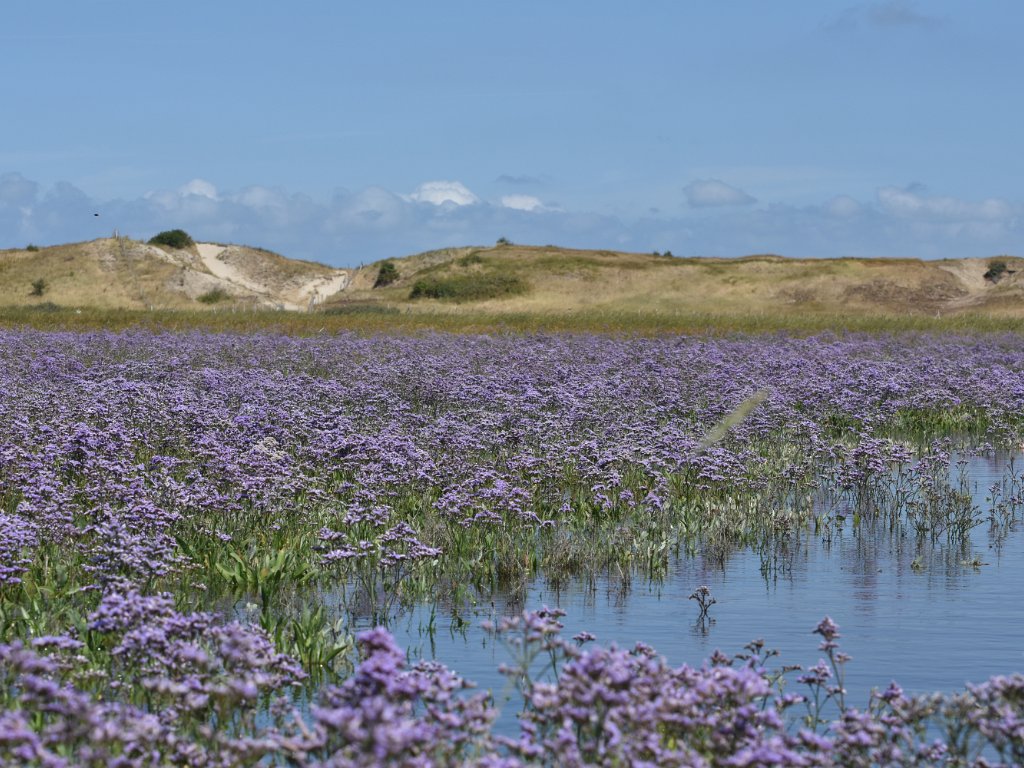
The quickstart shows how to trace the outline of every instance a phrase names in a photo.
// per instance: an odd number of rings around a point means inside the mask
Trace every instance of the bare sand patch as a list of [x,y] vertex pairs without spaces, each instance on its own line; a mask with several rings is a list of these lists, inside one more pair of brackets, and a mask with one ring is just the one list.
[[249,249],[210,243],[197,243],[196,247],[203,265],[211,274],[232,286],[241,288],[256,295],[266,303],[283,309],[300,310],[311,308],[345,288],[350,281],[350,271],[319,265],[309,265],[314,274],[282,273],[280,265],[271,264],[271,256]]

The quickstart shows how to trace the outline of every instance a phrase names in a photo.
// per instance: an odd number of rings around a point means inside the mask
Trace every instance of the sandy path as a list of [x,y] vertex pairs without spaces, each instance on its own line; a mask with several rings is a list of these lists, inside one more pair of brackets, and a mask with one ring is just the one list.
[[311,302],[317,303],[345,288],[350,281],[350,275],[347,271],[331,276],[325,276],[314,278],[298,289],[297,294],[307,305]]
[[197,243],[196,247],[204,266],[216,277],[246,288],[261,294],[268,293],[267,286],[247,278],[233,266],[217,258],[227,247],[208,243]]
[[218,278],[258,294],[272,303],[291,310],[305,310],[346,287],[350,280],[350,273],[345,270],[332,270],[333,274],[312,277],[295,287],[290,287],[284,291],[278,291],[269,286],[242,273],[234,266],[220,259],[219,256],[226,250],[225,246],[209,243],[197,243],[196,248],[203,264],[209,272]]

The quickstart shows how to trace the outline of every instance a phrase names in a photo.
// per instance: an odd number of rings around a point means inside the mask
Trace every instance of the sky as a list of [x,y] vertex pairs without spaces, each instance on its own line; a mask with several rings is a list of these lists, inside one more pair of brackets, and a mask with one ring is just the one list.
[[872,256],[969,257],[1024,253],[1024,211],[1020,31],[1024,26],[1021,0],[725,1],[691,0],[492,0],[375,2],[224,0],[34,0],[4,3],[0,13],[0,248],[53,244],[121,234],[144,239],[164,229],[183,228],[199,241],[243,243],[344,267],[448,246],[492,244],[501,236],[517,243],[723,256],[768,253],[805,257]]

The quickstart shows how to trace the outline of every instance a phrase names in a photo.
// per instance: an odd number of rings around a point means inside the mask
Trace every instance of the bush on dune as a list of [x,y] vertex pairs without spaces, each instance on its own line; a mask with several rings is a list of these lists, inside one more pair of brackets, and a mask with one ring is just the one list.
[[529,286],[523,279],[516,276],[496,273],[471,274],[421,278],[414,283],[409,299],[428,298],[457,302],[480,301],[523,294],[528,291]]
[[177,249],[183,249],[192,246],[194,242],[190,235],[182,229],[174,229],[172,230],[162,231],[150,239],[148,243],[152,245],[161,245]]

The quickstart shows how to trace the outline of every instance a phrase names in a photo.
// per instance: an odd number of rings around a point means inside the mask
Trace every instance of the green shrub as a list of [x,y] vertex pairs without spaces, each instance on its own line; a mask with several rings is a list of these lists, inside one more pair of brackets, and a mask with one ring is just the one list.
[[189,234],[183,230],[179,229],[161,231],[147,242],[152,245],[162,245],[177,249],[184,249],[194,244],[193,240]]
[[31,285],[31,290],[29,295],[35,297],[42,297],[49,286],[46,280],[42,278],[40,278],[33,281]]
[[516,276],[493,273],[476,273],[472,274],[422,278],[414,283],[409,299],[428,298],[457,302],[479,301],[522,294],[528,291],[529,286],[524,280]]
[[984,279],[994,282],[998,282],[1008,270],[1006,262],[1002,260],[994,260],[989,262],[988,269],[984,274]]
[[505,237],[499,237],[495,244],[498,246],[507,246],[512,245],[511,241]]
[[26,247],[25,251],[33,252],[37,252],[40,250],[39,246],[29,243]]
[[230,294],[222,288],[218,287],[210,290],[198,296],[197,301],[206,304],[214,304],[231,298]]
[[399,278],[399,273],[397,268],[391,260],[386,260],[381,263],[373,288],[384,287],[393,283]]

